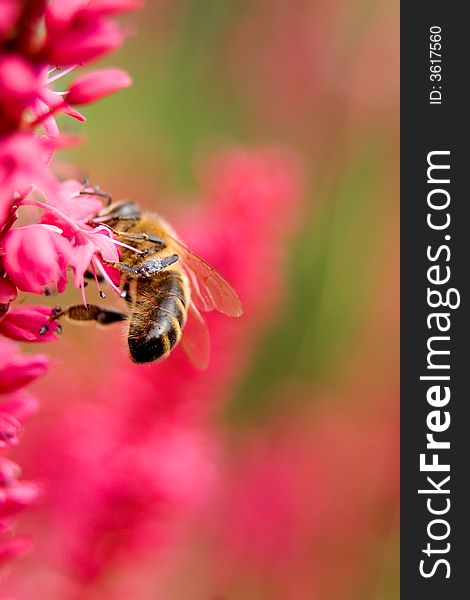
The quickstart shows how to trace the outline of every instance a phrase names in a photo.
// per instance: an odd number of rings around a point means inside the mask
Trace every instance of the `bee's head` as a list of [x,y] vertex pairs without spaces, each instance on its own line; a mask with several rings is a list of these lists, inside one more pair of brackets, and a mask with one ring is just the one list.
[[139,219],[141,215],[141,210],[138,204],[132,201],[128,200],[124,200],[119,202],[113,203],[103,209],[98,215],[99,218],[104,217],[108,220],[121,219]]

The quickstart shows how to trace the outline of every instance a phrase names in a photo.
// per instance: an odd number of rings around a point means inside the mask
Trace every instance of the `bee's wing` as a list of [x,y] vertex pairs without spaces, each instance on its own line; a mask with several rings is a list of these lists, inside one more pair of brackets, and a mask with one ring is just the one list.
[[229,316],[238,317],[243,314],[243,308],[237,294],[224,278],[210,265],[203,259],[195,254],[177,239],[172,238],[176,251],[190,278],[192,286],[192,298],[197,308],[203,311],[211,311],[215,309]]
[[192,301],[189,306],[187,319],[180,342],[180,346],[186,356],[195,367],[203,370],[207,368],[209,362],[210,352],[210,338],[206,322],[195,306]]

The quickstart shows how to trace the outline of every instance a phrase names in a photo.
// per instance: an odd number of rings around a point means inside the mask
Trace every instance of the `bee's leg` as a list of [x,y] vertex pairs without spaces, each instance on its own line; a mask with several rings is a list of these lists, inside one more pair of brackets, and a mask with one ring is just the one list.
[[78,193],[81,195],[89,195],[103,197],[106,201],[106,206],[109,206],[112,202],[112,196],[110,193],[102,191],[98,185],[92,186],[88,179],[84,179],[83,182],[84,188]]
[[179,257],[175,254],[165,258],[157,258],[148,260],[138,266],[133,266],[118,262],[106,262],[111,266],[119,269],[120,271],[125,273],[128,277],[135,278],[144,278],[151,277],[165,268],[175,263]]
[[50,320],[57,320],[63,317],[75,321],[95,321],[101,324],[105,325],[125,320],[127,317],[124,313],[117,311],[100,307],[96,305],[74,305],[63,309],[56,307]]
[[123,239],[130,241],[148,241],[158,246],[158,249],[162,249],[166,248],[167,244],[163,239],[156,236],[144,233],[137,234],[129,233],[122,231],[116,231],[109,227],[113,234]]

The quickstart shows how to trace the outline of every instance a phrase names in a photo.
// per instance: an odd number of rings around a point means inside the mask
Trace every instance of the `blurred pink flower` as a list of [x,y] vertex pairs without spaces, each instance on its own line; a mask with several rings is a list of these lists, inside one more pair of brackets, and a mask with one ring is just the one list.
[[117,49],[123,42],[121,31],[113,24],[106,21],[97,21],[93,19],[89,19],[82,23],[65,27],[61,31],[53,32],[49,31],[47,50],[47,59],[51,64],[70,65],[97,59],[104,54]]
[[129,76],[123,71],[119,69],[101,69],[81,76],[74,80],[70,87],[67,97],[68,102],[75,105],[81,105],[90,103],[130,86],[132,82]]
[[118,48],[123,40],[123,34],[115,24],[109,21],[109,17],[124,12],[134,10],[139,7],[141,3],[136,1],[86,0],[54,0],[48,4],[46,12],[46,29],[47,33],[44,51],[48,63],[59,65],[70,65],[88,62]]
[[38,410],[38,402],[36,397],[28,391],[24,389],[20,389],[3,398],[1,406],[3,413],[8,413],[13,416],[21,424],[22,424],[29,420]]
[[0,565],[1,565],[27,553],[32,548],[32,540],[27,536],[16,536],[14,537],[7,531],[5,538],[0,540]]
[[20,4],[18,0],[0,0],[0,41],[4,41],[2,39],[5,34],[12,29],[19,15],[20,11]]
[[[338,132],[350,132],[355,129],[370,131],[371,127],[385,128],[394,131],[398,129],[395,116],[399,93],[398,8],[386,2],[374,2],[374,10],[359,14],[356,3],[346,0],[252,0],[231,22],[224,46],[216,65],[232,83],[237,99],[252,116],[257,128],[306,147],[317,166],[315,171],[321,174],[324,164],[326,173],[332,160],[338,160]],[[384,64],[388,65],[386,71],[380,67]]]
[[[49,362],[46,357],[39,355],[23,356],[15,344],[6,340],[0,334],[0,454],[4,453],[17,443],[23,424],[37,409],[37,403],[34,397],[22,389],[32,381],[46,372]],[[39,494],[39,489],[36,483],[19,481],[20,469],[16,463],[0,455],[0,565],[7,561],[27,551],[30,546],[29,538],[22,536],[14,536],[9,522],[12,516],[35,502]]]
[[0,411],[0,452],[8,449],[11,447],[16,446],[19,440],[19,435],[22,429],[21,423],[16,418],[14,415],[7,411]]
[[8,312],[11,302],[13,302],[17,296],[17,289],[14,284],[8,277],[4,276],[5,277],[0,278],[0,319],[2,315],[2,313]]
[[0,479],[4,481],[0,481],[0,519],[4,519],[13,515],[28,507],[36,501],[39,495],[39,487],[34,482],[21,482],[16,479],[20,472],[19,466],[17,469],[17,476],[8,478],[6,471],[1,472],[2,466],[0,463]]
[[42,375],[46,372],[50,361],[43,355],[22,355],[15,344],[5,339],[0,336],[0,394],[12,392],[24,387]]
[[[127,565],[131,557],[138,558],[168,542],[174,534],[174,518],[184,513],[194,511],[207,498],[215,477],[213,461],[213,443],[207,432],[166,423],[148,423],[146,430],[138,439],[130,440],[121,418],[107,407],[87,405],[78,398],[56,422],[59,428],[47,426],[49,442],[42,448],[36,448],[39,453],[32,468],[37,475],[47,485],[49,517],[53,524],[49,543],[64,567],[76,581],[78,588],[102,581],[109,571],[119,565]],[[54,456],[47,462],[47,453],[61,448],[61,458]],[[76,441],[80,440],[80,452]]]
[[[193,597],[209,597],[214,588],[227,598],[234,589],[241,598],[272,598],[277,600],[307,598],[316,600],[350,598],[350,590],[364,590],[371,573],[380,569],[381,553],[377,550],[396,525],[399,496],[399,441],[396,435],[397,416],[393,398],[381,389],[367,391],[358,381],[360,389],[352,400],[357,408],[359,399],[364,393],[368,401],[358,409],[345,406],[343,397],[328,400],[336,402],[334,410],[329,404],[322,410],[301,409],[297,417],[288,411],[264,423],[237,433],[236,438],[227,440],[225,458],[219,458],[222,466],[217,489],[211,501],[197,517],[190,542],[181,552],[191,555],[197,552],[197,575],[193,589]],[[161,597],[179,597],[180,583],[176,580],[171,588],[163,587]],[[285,390],[284,404],[299,400],[296,389]],[[305,399],[311,401],[312,394],[317,404],[324,399],[320,390],[311,390]],[[174,571],[180,574],[185,564],[184,560]]]
[[[57,138],[60,132],[53,116],[59,111],[83,121],[84,117],[71,106],[74,97],[79,104],[90,102],[128,86],[130,81],[122,71],[108,69],[100,71],[98,75],[88,74],[85,79],[78,78],[72,85],[72,95],[65,101],[68,91],[55,91],[53,85],[66,74],[94,59],[107,53],[119,46],[123,40],[123,33],[109,18],[124,12],[133,10],[141,3],[134,1],[86,0],[74,1],[54,0],[50,2],[25,2],[20,9],[18,3],[2,2],[0,16],[0,36],[11,28],[8,51],[4,51],[0,58],[0,134],[30,129],[32,133],[41,124],[47,137]],[[21,27],[17,32],[12,27],[21,11]],[[100,87],[93,94],[89,93],[89,85],[93,82]],[[28,112],[32,114],[33,120],[29,117]]]
[[20,56],[12,54],[0,56],[0,105],[4,111],[13,111],[13,114],[20,113],[31,103],[38,94],[40,90],[40,84],[38,74],[35,68],[27,60]]

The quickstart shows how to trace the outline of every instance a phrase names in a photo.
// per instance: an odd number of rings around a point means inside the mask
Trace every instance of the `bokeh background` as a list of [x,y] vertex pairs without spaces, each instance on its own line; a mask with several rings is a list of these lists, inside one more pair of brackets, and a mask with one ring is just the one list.
[[211,368],[197,374],[177,351],[165,364],[137,369],[125,358],[122,331],[67,326],[60,341],[46,350],[58,359],[53,372],[36,386],[43,408],[25,433],[20,451],[25,476],[41,481],[45,490],[40,505],[22,518],[21,528],[37,537],[36,550],[14,566],[7,581],[9,592],[25,599],[37,598],[37,589],[48,599],[275,600],[385,600],[398,597],[398,39],[398,3],[379,0],[155,0],[125,22],[131,37],[109,63],[127,69],[134,79],[133,87],[86,110],[87,124],[69,130],[86,135],[85,145],[62,153],[57,169],[65,175],[85,175],[118,198],[130,197],[168,217],[193,248],[212,261],[240,293],[247,315],[237,322],[218,315],[209,317],[213,346]]

